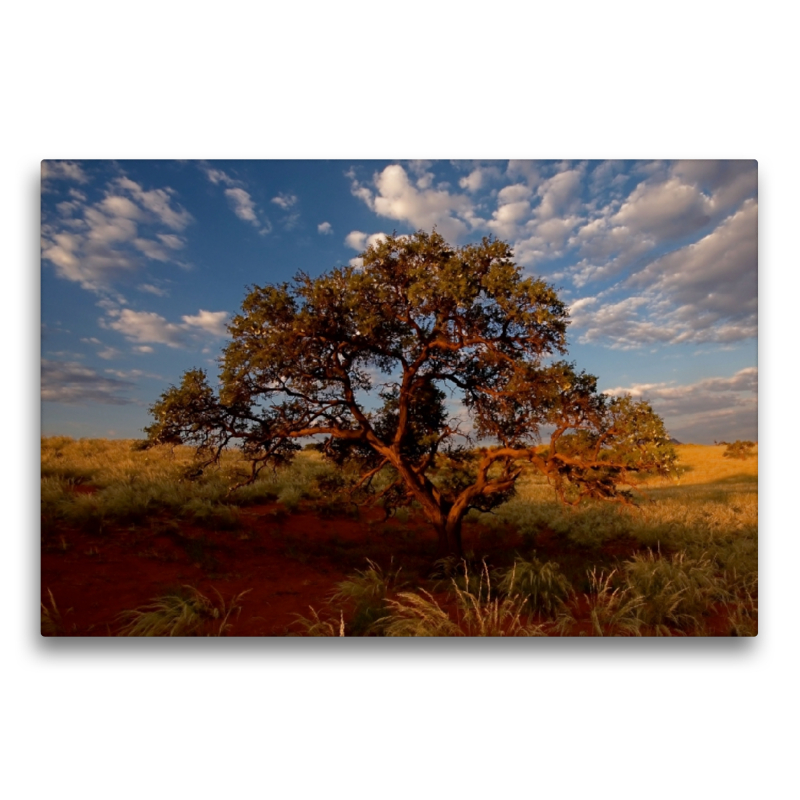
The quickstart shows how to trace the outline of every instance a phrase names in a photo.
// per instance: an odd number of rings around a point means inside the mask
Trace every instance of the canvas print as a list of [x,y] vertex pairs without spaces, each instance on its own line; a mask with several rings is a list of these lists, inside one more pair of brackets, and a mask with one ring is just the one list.
[[758,622],[757,238],[758,168],[754,160],[404,160],[104,161],[44,160],[41,165],[41,632],[49,636],[291,636],[398,637],[755,636]]

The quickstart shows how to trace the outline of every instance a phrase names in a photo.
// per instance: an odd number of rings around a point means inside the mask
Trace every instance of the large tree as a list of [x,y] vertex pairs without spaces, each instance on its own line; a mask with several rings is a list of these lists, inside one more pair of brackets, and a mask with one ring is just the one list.
[[437,232],[391,237],[365,250],[362,266],[339,267],[316,278],[300,273],[290,283],[252,287],[229,328],[231,339],[223,354],[218,391],[212,389],[203,370],[191,370],[150,409],[155,423],[145,429],[150,444],[183,442],[196,446],[201,465],[216,461],[225,447],[236,443],[252,463],[251,479],[267,464],[286,463],[301,446],[297,441],[317,436],[330,459],[359,465],[358,489],[365,491],[378,473],[391,476],[377,495],[383,503],[406,504],[416,501],[436,531],[441,551],[461,554],[461,522],[470,508],[488,510],[509,499],[524,466],[531,465],[546,475],[563,502],[578,503],[584,496],[627,502],[637,474],[668,470],[676,459],[663,423],[646,402],[598,394],[595,378],[558,357],[566,353],[567,308],[549,284],[522,274],[507,243],[490,238],[462,247],[451,247]]

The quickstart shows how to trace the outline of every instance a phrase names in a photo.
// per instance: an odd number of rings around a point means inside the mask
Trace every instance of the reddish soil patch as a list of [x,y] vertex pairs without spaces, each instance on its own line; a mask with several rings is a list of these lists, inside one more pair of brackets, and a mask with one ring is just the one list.
[[[240,613],[231,618],[230,636],[284,636],[301,632],[296,615],[310,616],[309,606],[322,610],[338,582],[366,567],[368,558],[387,571],[402,567],[402,576],[410,586],[427,585],[438,556],[433,531],[423,520],[384,521],[380,510],[363,509],[359,519],[348,516],[320,516],[310,507],[289,515],[279,503],[242,509],[240,525],[233,531],[218,531],[163,517],[135,525],[111,527],[98,532],[48,526],[42,542],[41,567],[42,602],[49,608],[51,591],[61,616],[61,636],[114,636],[122,626],[118,616],[182,586],[194,587],[218,604],[218,591],[226,602],[245,590]],[[636,540],[618,539],[588,553],[545,529],[525,541],[514,529],[465,524],[464,548],[492,566],[510,565],[516,552],[528,556],[534,548],[540,559],[557,561],[579,594],[588,590],[586,564],[609,568],[642,548]],[[727,636],[726,617],[711,620],[715,633]],[[93,486],[75,486],[75,492],[92,493]]]
[[[338,582],[374,561],[385,570],[402,566],[404,577],[411,582],[427,579],[437,558],[434,533],[423,521],[382,521],[382,511],[364,510],[359,520],[346,516],[319,517],[307,509],[289,515],[279,504],[242,509],[240,527],[231,531],[213,531],[187,523],[163,518],[125,527],[117,526],[96,533],[67,527],[51,530],[42,544],[41,565],[42,602],[49,607],[52,592],[67,635],[112,636],[120,627],[119,614],[143,605],[178,587],[191,585],[216,602],[218,591],[226,601],[246,590],[240,614],[232,619],[231,636],[284,636],[299,631],[295,615],[309,616],[309,605],[320,611]],[[519,548],[520,539],[468,525],[465,534],[466,548],[479,538],[482,552]],[[89,493],[92,487],[78,486],[74,490]]]

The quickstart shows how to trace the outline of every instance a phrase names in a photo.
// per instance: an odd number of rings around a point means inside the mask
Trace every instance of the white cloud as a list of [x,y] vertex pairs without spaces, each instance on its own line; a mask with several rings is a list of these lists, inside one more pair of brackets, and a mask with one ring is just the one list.
[[255,202],[243,181],[231,177],[223,171],[204,164],[200,167],[205,173],[211,183],[227,187],[224,192],[230,207],[238,218],[251,224],[258,229],[260,234],[264,235],[269,233],[272,227],[268,219],[259,211]]
[[185,247],[186,241],[184,238],[173,234],[158,234],[158,239],[166,246],[174,250],[179,250]]
[[531,207],[529,200],[532,193],[530,188],[523,184],[515,184],[504,187],[498,194],[498,206],[488,224],[489,228],[498,236],[505,239],[511,239],[518,235],[521,224],[530,218]]
[[227,333],[226,325],[228,317],[228,312],[223,311],[213,312],[201,309],[197,315],[191,316],[183,315],[182,319],[185,325],[195,328],[199,328],[212,335],[222,337]]
[[579,201],[582,175],[581,170],[574,169],[560,172],[542,183],[538,188],[537,193],[542,199],[534,212],[539,219],[545,220],[550,219],[572,208]]
[[89,180],[79,163],[72,161],[54,161],[43,160],[41,163],[41,178],[43,189],[46,181],[57,180],[69,180],[84,184]]
[[405,170],[399,165],[390,165],[374,177],[374,183],[377,190],[375,194],[354,180],[351,191],[380,216],[407,222],[417,229],[430,230],[435,227],[447,240],[455,241],[471,228],[463,219],[470,220],[474,217],[472,203],[465,195],[451,194],[444,189],[420,189],[412,184]]
[[162,288],[156,286],[152,284],[142,284],[137,287],[140,291],[161,297],[165,297],[168,296],[169,292]]
[[171,199],[174,191],[168,187],[164,189],[157,189],[146,191],[137,183],[124,177],[117,180],[118,186],[128,191],[141,205],[152,213],[164,224],[176,231],[183,231],[194,219],[188,211],[179,207],[173,209]]
[[467,176],[463,177],[459,180],[459,186],[473,193],[482,188],[485,182],[485,174],[483,170],[478,167]]
[[133,240],[133,246],[147,257],[153,260],[157,260],[163,262],[168,262],[172,260],[173,255],[159,243],[153,240],[138,237]]
[[237,217],[241,219],[258,225],[258,219],[255,210],[255,204],[250,194],[245,190],[241,188],[228,188],[224,192],[229,201],[232,208]]
[[328,235],[333,233],[333,228],[329,222],[326,221],[321,223],[317,227],[319,233],[324,235]]
[[[728,343],[758,336],[757,202],[748,199],[739,210],[698,241],[676,250],[651,262],[620,285],[604,292],[602,297],[583,298],[572,304],[571,313],[574,326],[582,330],[581,341],[609,344],[613,348],[629,349],[659,343],[709,342]],[[633,290],[639,292],[615,301],[613,295]]]
[[185,330],[182,326],[169,322],[162,316],[154,312],[137,311],[127,308],[121,311],[116,318],[104,323],[105,327],[121,333],[130,341],[145,343],[150,342],[164,344],[171,347],[179,347],[185,344]]
[[204,170],[209,180],[215,184],[221,184],[228,186],[235,186],[240,185],[240,182],[231,178],[223,171],[205,166]]
[[140,220],[143,216],[142,209],[126,197],[118,195],[107,195],[98,205],[99,209],[110,216],[126,218],[133,220]]
[[365,249],[365,245],[367,234],[364,232],[353,230],[345,238],[344,243],[349,247],[358,251],[361,251]]
[[174,233],[156,233],[157,239],[142,235],[139,229],[165,226],[174,231],[183,229],[192,219],[191,214],[172,202],[172,189],[143,190],[140,185],[123,177],[109,183],[107,194],[98,202],[90,206],[81,192],[72,192],[73,200],[59,204],[59,211],[67,217],[55,223],[45,218],[42,223],[42,259],[52,263],[60,277],[78,283],[85,289],[98,293],[109,292],[114,283],[142,271],[147,263],[143,258],[166,262],[174,261],[174,252],[184,246],[184,239]]
[[[201,309],[197,315],[183,315],[181,324],[168,322],[164,317],[154,312],[134,311],[128,307],[109,314],[109,318],[100,321],[101,326],[119,332],[128,340],[141,344],[158,343],[174,348],[186,346],[193,335],[199,332],[219,337],[224,336],[226,332],[225,326],[228,316],[227,311],[212,312]],[[140,349],[139,352],[147,352]]]
[[653,184],[646,182],[640,184],[611,219],[612,224],[626,228],[635,233],[643,233],[653,235],[659,241],[681,237],[701,228],[710,222],[712,209],[709,197],[703,195],[697,187],[683,183],[676,177],[665,182]]
[[384,241],[388,238],[386,234],[382,232],[375,233],[370,235],[360,231],[351,231],[345,238],[345,244],[349,247],[357,251],[362,252],[367,249]]
[[281,207],[282,209],[287,210],[296,204],[298,199],[295,195],[284,193],[279,193],[279,195],[271,199],[271,202]]

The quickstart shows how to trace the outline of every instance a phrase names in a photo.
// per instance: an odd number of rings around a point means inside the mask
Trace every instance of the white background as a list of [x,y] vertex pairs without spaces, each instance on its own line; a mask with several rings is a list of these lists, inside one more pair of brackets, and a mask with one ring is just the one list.
[[[12,798],[470,797],[784,797],[796,792],[798,527],[796,509],[797,270],[796,25],[768,3],[566,3],[544,8],[526,4],[307,2],[282,11],[257,11],[247,3],[141,2],[29,2],[5,11],[2,27],[2,155],[3,327],[8,367],[3,400],[8,448],[2,461],[6,510],[2,605],[5,634],[0,703],[0,788]],[[42,158],[462,158],[757,158],[760,172],[760,313],[761,631],[756,640],[451,642],[317,641],[50,641],[39,638],[38,470],[39,466],[39,163]]]

